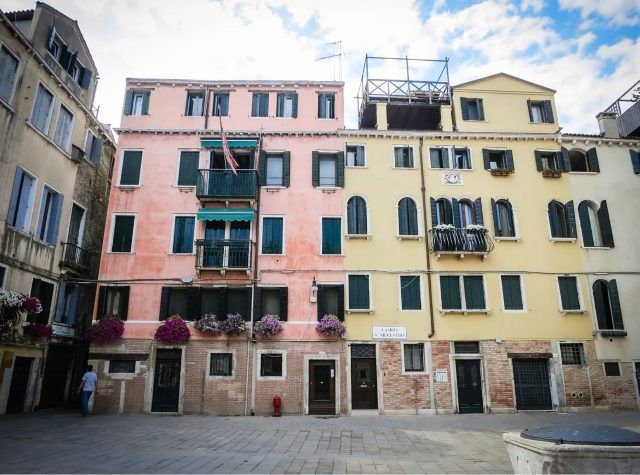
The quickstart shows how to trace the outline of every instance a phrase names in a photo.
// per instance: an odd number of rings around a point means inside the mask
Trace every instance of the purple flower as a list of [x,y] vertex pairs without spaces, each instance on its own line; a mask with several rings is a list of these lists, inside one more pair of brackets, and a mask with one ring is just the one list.
[[53,330],[51,326],[44,324],[38,323],[34,323],[36,324],[31,324],[25,327],[24,330],[26,334],[31,336],[34,338],[40,339],[48,341],[53,337]]
[[124,323],[117,315],[113,315],[109,316],[106,316],[95,323],[85,333],[85,338],[92,343],[105,343],[115,341],[121,338],[124,332]]
[[20,305],[21,310],[31,315],[37,314],[42,312],[42,306],[40,301],[37,297],[25,296]]
[[198,332],[202,333],[216,336],[222,333],[222,323],[218,321],[215,314],[204,314],[195,322],[194,327]]
[[227,314],[227,319],[220,324],[222,332],[229,336],[234,336],[239,335],[245,332],[246,328],[246,324],[244,320],[240,314]]
[[189,340],[190,336],[190,332],[185,321],[179,316],[175,315],[170,317],[156,330],[155,339],[168,344],[185,342]]
[[328,314],[330,315],[324,315],[321,320],[317,323],[316,328],[317,333],[324,335],[342,335],[346,333],[346,328],[342,322],[334,315]]
[[283,327],[277,315],[273,315],[267,314],[262,317],[260,321],[256,322],[254,326],[254,332],[257,336],[264,337],[268,337],[273,336],[283,331]]

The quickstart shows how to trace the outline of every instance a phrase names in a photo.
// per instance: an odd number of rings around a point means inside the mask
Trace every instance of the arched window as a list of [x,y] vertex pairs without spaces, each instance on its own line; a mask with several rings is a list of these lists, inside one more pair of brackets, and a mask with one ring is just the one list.
[[565,204],[555,200],[552,200],[548,205],[548,211],[551,234],[551,238],[576,238],[575,227],[575,218],[573,201],[570,201]]
[[501,199],[497,201],[492,200],[492,201],[495,236],[500,237],[514,237],[516,236],[514,219],[512,205],[508,200]]
[[406,197],[400,200],[398,204],[399,235],[403,236],[418,236],[418,225],[417,208],[414,200],[410,198]]
[[473,203],[467,200],[460,200],[459,203],[459,214],[461,227],[465,227],[472,224],[476,224],[475,221]]
[[451,203],[448,199],[444,198],[440,198],[435,200],[431,197],[432,217],[432,222],[433,226],[445,224],[453,225],[453,218],[452,207]]
[[608,281],[601,279],[594,281],[592,288],[594,303],[599,330],[623,330],[624,328],[618,293],[617,284],[615,279]]
[[[596,148],[592,148],[586,151],[584,151],[577,149],[568,150],[568,158],[571,172],[599,172],[599,163]],[[562,152],[566,153],[566,149]]]
[[579,204],[578,209],[583,240],[584,247],[614,247],[614,243],[607,204],[604,199],[598,209],[593,202],[583,201]]
[[368,227],[367,224],[367,206],[365,200],[359,196],[354,196],[349,199],[347,203],[347,233],[351,235],[366,235]]

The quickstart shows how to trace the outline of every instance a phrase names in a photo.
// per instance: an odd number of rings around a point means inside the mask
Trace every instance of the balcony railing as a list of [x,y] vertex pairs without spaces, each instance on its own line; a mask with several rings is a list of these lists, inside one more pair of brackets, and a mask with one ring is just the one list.
[[237,240],[228,239],[224,240],[196,240],[196,267],[199,269],[220,269],[243,270],[249,269],[251,264],[251,240]]
[[257,174],[256,170],[237,170],[237,175],[228,170],[206,169],[202,169],[197,172],[199,172],[196,192],[198,198],[202,199],[251,200],[256,198],[257,186]]
[[65,267],[86,271],[90,270],[93,265],[94,259],[94,253],[83,248],[73,243],[65,242],[63,243],[63,252],[61,265]]
[[437,229],[434,228],[429,231],[430,243],[430,251],[436,254],[456,254],[462,257],[466,254],[486,255],[492,251],[494,247],[494,243],[490,238],[486,229],[469,229],[465,228]]

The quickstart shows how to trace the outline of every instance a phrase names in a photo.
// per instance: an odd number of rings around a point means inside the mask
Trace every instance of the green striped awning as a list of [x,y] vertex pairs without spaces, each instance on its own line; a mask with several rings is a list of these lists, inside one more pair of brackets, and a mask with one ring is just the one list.
[[[257,144],[257,139],[227,139],[227,141],[229,148],[255,148]],[[204,148],[218,148],[222,147],[222,139],[201,139],[201,146]]]
[[211,220],[234,221],[251,221],[255,213],[253,209],[201,209],[197,211],[197,220]]

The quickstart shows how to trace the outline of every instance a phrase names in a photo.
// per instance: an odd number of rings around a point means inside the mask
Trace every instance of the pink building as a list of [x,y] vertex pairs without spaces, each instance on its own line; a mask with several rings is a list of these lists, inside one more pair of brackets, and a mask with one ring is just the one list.
[[[345,345],[339,337],[320,337],[315,329],[319,316],[330,313],[343,317],[342,188],[344,184],[344,153],[336,132],[343,127],[343,83],[296,81],[195,81],[164,79],[128,79],[103,247],[96,318],[115,313],[126,320],[124,339],[110,344],[92,345],[90,357],[102,378],[96,397],[96,409],[113,412],[152,412],[229,414],[270,413],[273,395],[282,396],[284,413],[338,413],[346,411],[346,381],[340,372],[345,363]],[[192,322],[204,314],[215,314],[220,320],[231,314],[241,314],[249,330],[237,337],[202,335],[189,323],[191,338],[187,344],[167,345],[154,339],[155,330],[172,314]],[[284,331],[273,338],[255,337],[251,324],[266,314],[277,314],[284,323]],[[231,173],[222,155],[219,114],[239,171]]]

